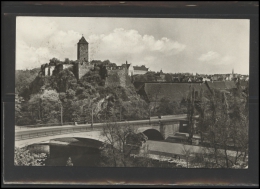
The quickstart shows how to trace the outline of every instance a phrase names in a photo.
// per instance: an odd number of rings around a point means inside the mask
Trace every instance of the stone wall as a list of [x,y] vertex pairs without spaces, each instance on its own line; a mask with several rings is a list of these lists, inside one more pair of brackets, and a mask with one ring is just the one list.
[[63,64],[63,69],[66,69],[73,66],[73,64]]
[[107,79],[106,77],[105,85],[106,87],[111,86],[117,86],[126,87],[130,82],[130,78],[128,78],[128,73],[126,69],[120,69],[118,70],[107,70],[108,74]]
[[82,44],[84,43],[78,43],[77,54],[77,60],[83,60],[88,61],[88,44],[86,43]]
[[175,122],[168,124],[164,125],[163,133],[161,133],[164,137],[164,139],[166,139],[171,135],[173,135],[177,132],[179,132],[179,122],[173,123]]
[[51,77],[55,68],[55,66],[50,66],[49,69],[49,74]]
[[44,75],[46,76],[50,75],[47,73],[49,72],[49,68],[47,67],[45,67],[44,70]]
[[94,68],[94,65],[88,64],[90,63],[85,63],[81,65],[80,63],[77,63],[74,68],[74,71],[77,79],[79,79],[92,69]]

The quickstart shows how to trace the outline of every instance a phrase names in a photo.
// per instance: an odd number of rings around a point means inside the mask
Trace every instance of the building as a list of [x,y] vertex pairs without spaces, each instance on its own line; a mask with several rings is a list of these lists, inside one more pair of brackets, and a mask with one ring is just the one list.
[[83,35],[82,37],[77,44],[77,60],[84,62],[88,62],[88,43],[84,37]]
[[206,82],[205,81],[206,85],[210,91],[215,90],[219,90],[223,92],[229,92],[229,91],[234,89],[237,88],[235,82],[233,81],[208,81],[210,82]]
[[131,65],[127,63],[127,60],[126,63],[121,65],[122,66],[118,66],[106,67],[111,69],[107,69],[107,76],[105,81],[105,85],[106,87],[111,86],[120,86],[125,87],[125,86],[130,84],[131,83],[131,79],[129,75],[128,76],[129,70],[129,66]]
[[145,65],[141,65],[143,66],[133,66],[133,69],[131,75],[146,74],[147,73],[149,68],[146,68]]
[[83,35],[82,37],[77,44],[77,59],[74,63],[66,62],[61,62],[54,58],[54,60],[48,64],[48,63],[42,65],[41,67],[41,71],[42,75],[47,76],[51,76],[57,74],[63,70],[68,68],[72,67],[73,72],[77,79],[79,79],[93,68],[94,68],[94,64],[88,61],[89,57],[88,52],[88,43],[84,37]]
[[153,106],[156,107],[163,98],[167,99],[171,102],[175,102],[179,104],[185,99],[187,98],[191,88],[194,88],[195,92],[195,97],[198,97],[200,91],[208,91],[208,90],[207,86],[203,83],[162,83],[153,82],[149,83],[142,83],[144,84],[138,83],[134,83],[135,88],[139,87],[137,91],[139,95],[144,97],[143,98]]
[[[127,83],[131,83],[131,79],[129,75],[129,68],[131,64],[128,64],[127,61],[120,66],[118,66],[114,63],[110,63],[109,61],[105,61],[103,62],[99,60],[95,60],[89,61],[89,56],[88,43],[84,37],[83,35],[77,44],[77,60],[75,61],[66,61],[62,62],[55,58],[51,59],[50,63],[43,64],[41,67],[41,74],[44,76],[50,76],[55,75],[59,73],[63,70],[69,68],[71,68],[71,70],[75,76],[78,80],[81,78],[92,69],[96,66],[100,66],[100,69],[104,69],[105,73],[106,73],[104,77],[106,86],[110,86],[114,85],[119,86],[125,86],[129,84]],[[148,71],[148,69],[143,66],[141,66],[139,70],[144,70]]]
[[162,70],[160,70],[159,75],[159,77],[157,79],[158,82],[165,82],[166,80],[165,79],[165,75]]

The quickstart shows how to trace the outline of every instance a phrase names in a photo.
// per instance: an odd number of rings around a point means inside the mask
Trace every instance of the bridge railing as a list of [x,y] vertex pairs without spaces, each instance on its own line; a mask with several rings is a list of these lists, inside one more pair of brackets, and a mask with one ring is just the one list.
[[96,130],[94,131],[101,130],[102,130],[102,127],[100,126],[96,126],[95,129],[88,126],[83,126],[81,127],[77,127],[65,128],[53,129],[49,130],[49,129],[42,130],[31,132],[22,132],[16,133],[15,138],[16,141],[29,139],[36,138],[51,136],[55,135],[59,135],[73,133],[84,132],[91,131]]
[[[83,125],[90,124],[89,120],[87,123],[84,121],[80,121],[78,122],[65,122],[61,125],[61,123],[55,123],[43,124],[27,125],[17,126],[16,124],[16,127],[23,128],[33,128],[44,127],[59,126],[64,126],[75,125],[75,123],[77,123],[77,125]],[[186,114],[180,114],[176,115],[164,115],[160,116],[160,118],[157,116],[150,117],[150,119],[148,118],[143,120],[149,121],[150,120],[152,121],[157,120],[157,121],[161,120],[168,119],[172,118],[175,119],[179,117],[184,117],[188,115]],[[101,123],[105,123],[100,120],[101,121],[96,121],[92,124]],[[137,121],[143,121],[141,120],[129,120],[126,122]],[[123,121],[122,121],[120,122],[125,122]]]
[[[94,124],[92,128],[90,124],[80,126],[80,125],[68,127],[48,128],[29,130],[23,130],[17,131],[15,136],[15,140],[22,140],[34,138],[43,137],[54,135],[58,135],[72,133],[81,132],[94,131],[103,130],[101,129],[109,123],[100,123],[98,124]],[[141,120],[137,121],[130,121],[116,122],[115,124],[119,126],[129,125],[130,126],[139,126],[143,127],[156,126],[160,125],[158,120]],[[159,121],[162,124],[168,124],[172,123],[173,120],[170,119],[164,120],[163,119]],[[177,120],[175,119],[174,119],[175,122]]]

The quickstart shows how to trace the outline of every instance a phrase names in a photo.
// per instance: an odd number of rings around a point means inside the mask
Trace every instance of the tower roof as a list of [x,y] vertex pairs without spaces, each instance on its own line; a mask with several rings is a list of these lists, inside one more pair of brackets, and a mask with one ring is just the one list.
[[79,41],[78,43],[83,43],[84,45],[84,43],[88,44],[88,43],[84,37],[83,35],[82,37]]

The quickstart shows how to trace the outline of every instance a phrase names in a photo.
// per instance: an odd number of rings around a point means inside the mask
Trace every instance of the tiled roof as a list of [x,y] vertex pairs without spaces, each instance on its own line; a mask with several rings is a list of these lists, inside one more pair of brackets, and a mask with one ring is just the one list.
[[133,66],[134,70],[148,71],[149,68],[147,68],[144,66]]
[[88,43],[84,37],[82,35],[82,37],[79,41],[78,43],[87,43],[88,45]]
[[145,83],[144,89],[150,102],[160,101],[160,99],[165,98],[169,99],[170,101],[174,101],[179,102],[184,98],[186,98],[189,93],[190,89],[190,85],[192,87],[194,87],[195,91],[198,91],[198,93],[201,89],[205,91],[208,90],[208,89],[204,83]]

